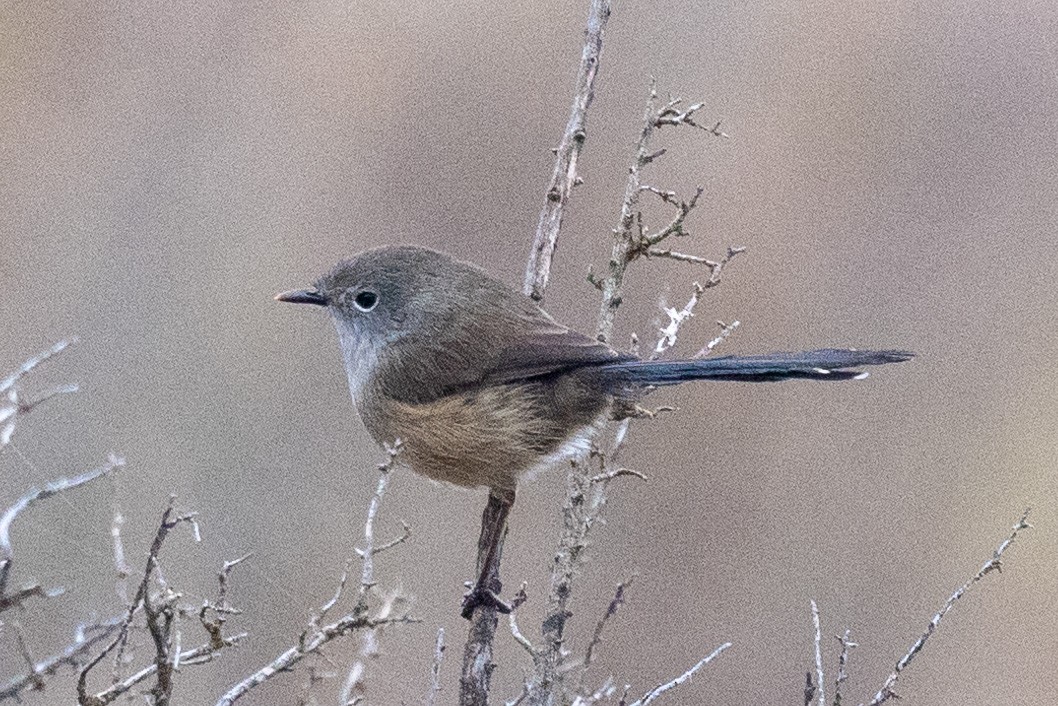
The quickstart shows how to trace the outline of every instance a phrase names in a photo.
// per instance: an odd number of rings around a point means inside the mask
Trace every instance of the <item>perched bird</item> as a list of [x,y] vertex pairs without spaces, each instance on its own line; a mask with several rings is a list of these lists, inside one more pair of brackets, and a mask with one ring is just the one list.
[[596,431],[605,421],[636,415],[639,399],[656,387],[697,380],[768,382],[799,378],[829,382],[864,377],[861,367],[906,361],[914,354],[898,350],[823,349],[806,352],[677,360],[644,360],[563,326],[527,297],[476,266],[424,247],[403,246],[372,249],[340,262],[311,288],[277,294],[277,300],[326,307],[337,331],[352,398],[369,433],[380,444],[402,443],[399,460],[421,475],[466,487],[486,486],[503,509],[490,529],[489,552],[477,584],[464,602],[465,617],[483,601],[503,606],[483,585],[521,476],[587,449]]

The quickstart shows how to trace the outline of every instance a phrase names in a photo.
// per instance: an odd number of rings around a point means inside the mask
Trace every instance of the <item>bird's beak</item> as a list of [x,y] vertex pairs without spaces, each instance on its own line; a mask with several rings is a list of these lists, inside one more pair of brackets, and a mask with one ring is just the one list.
[[278,301],[301,304],[311,304],[321,306],[327,306],[328,302],[327,298],[317,291],[311,290],[294,290],[277,294],[274,298]]

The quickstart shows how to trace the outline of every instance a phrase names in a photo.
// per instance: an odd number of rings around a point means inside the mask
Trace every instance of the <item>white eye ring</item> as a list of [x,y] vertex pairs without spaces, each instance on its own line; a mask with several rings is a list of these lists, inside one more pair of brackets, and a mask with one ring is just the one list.
[[360,312],[368,312],[374,309],[377,305],[379,301],[379,295],[372,291],[365,290],[356,294],[353,300],[354,305]]

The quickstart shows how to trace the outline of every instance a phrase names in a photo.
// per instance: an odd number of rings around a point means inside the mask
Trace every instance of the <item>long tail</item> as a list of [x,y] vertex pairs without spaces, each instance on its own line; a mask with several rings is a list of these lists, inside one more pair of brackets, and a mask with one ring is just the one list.
[[769,382],[800,378],[825,381],[835,381],[865,378],[867,373],[857,369],[863,366],[904,362],[915,356],[911,352],[895,350],[876,351],[848,349],[821,349],[812,351],[791,353],[785,352],[751,356],[730,356],[689,360],[659,361],[630,361],[605,365],[606,370],[617,372],[627,383],[660,386],[702,379],[753,382]]

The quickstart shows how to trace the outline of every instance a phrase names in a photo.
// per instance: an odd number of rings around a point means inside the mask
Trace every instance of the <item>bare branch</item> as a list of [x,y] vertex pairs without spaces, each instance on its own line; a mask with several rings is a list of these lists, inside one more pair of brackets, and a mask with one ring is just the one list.
[[15,386],[20,379],[42,363],[54,357],[66,349],[68,346],[77,342],[77,338],[70,338],[56,343],[50,348],[24,362],[16,371],[0,381],[0,394],[6,393]]
[[77,340],[72,338],[56,343],[49,349],[27,360],[15,371],[0,381],[0,395],[6,395],[6,403],[0,403],[0,449],[11,442],[18,420],[44,402],[60,394],[76,392],[78,388],[74,385],[62,385],[54,388],[33,400],[23,400],[16,385],[22,378],[42,363],[56,356]]
[[[574,459],[567,474],[567,491],[562,515],[563,521],[559,545],[552,562],[549,592],[542,625],[543,643],[538,652],[539,658],[534,661],[534,673],[530,682],[529,703],[536,706],[554,703],[564,691],[563,684],[567,652],[564,648],[566,623],[572,614],[568,608],[578,567],[588,543],[588,536],[598,520],[607,499],[606,490],[609,479],[605,476],[606,456],[594,450],[587,459]],[[602,478],[593,484],[590,465],[597,462]]]
[[[111,453],[105,465],[71,478],[63,478],[50,482],[42,489],[32,489],[0,515],[0,613],[21,604],[30,597],[51,597],[62,593],[62,588],[47,590],[38,584],[26,586],[12,593],[8,593],[7,588],[11,576],[13,563],[13,548],[10,535],[11,527],[17,517],[25,510],[36,502],[48,499],[66,491],[85,485],[107,474],[115,468],[124,465],[124,461]],[[23,368],[32,369],[33,365],[27,363]]]
[[656,195],[665,203],[673,205],[678,204],[677,195],[675,191],[669,190],[664,190],[648,185],[642,185],[638,188],[642,191],[647,191]]
[[114,469],[124,465],[124,460],[111,453],[105,464],[97,468],[71,478],[61,478],[51,482],[41,489],[33,489],[28,492],[0,516],[0,559],[9,560],[13,558],[13,550],[10,537],[10,528],[17,516],[24,510],[37,501],[45,500],[61,493],[84,485],[105,475]]
[[[199,663],[213,659],[195,649],[190,654],[173,651],[172,636],[175,603],[180,596],[163,584],[163,590],[159,596],[153,598],[150,593],[151,579],[157,575],[161,550],[170,531],[179,525],[193,522],[195,512],[173,517],[175,496],[170,496],[147,556],[146,565],[135,595],[119,627],[118,636],[81,669],[77,684],[78,703],[84,706],[104,706],[117,698],[148,676],[157,675],[157,680],[151,691],[156,704],[168,704],[171,695],[173,664]],[[124,650],[134,618],[141,609],[145,615],[149,633],[155,646],[155,662],[145,669],[103,691],[93,695],[88,693],[87,681],[91,670],[117,647],[120,653]]]
[[660,110],[655,120],[655,127],[687,125],[700,129],[716,137],[727,138],[728,135],[719,130],[721,122],[708,126],[700,124],[694,120],[693,115],[705,105],[701,102],[691,105],[686,110],[680,111],[677,106],[682,103],[682,99],[672,99]]
[[841,706],[842,701],[841,690],[844,683],[848,679],[847,667],[850,650],[858,645],[850,640],[850,630],[846,629],[842,636],[836,636],[841,645],[841,651],[839,656],[837,676],[835,680],[835,693],[833,701],[833,706]]
[[597,623],[591,639],[586,649],[581,672],[581,680],[593,662],[595,655],[595,651],[601,641],[602,633],[608,621],[614,617],[624,601],[624,592],[631,584],[633,580],[629,579],[617,585],[614,596],[610,602],[605,613]]
[[126,520],[115,502],[111,531],[114,561],[116,573],[115,590],[122,603],[127,605],[129,601],[128,590],[128,578],[131,572],[126,560],[124,546],[121,535],[121,530]]
[[[419,622],[398,608],[406,607],[403,595],[397,592],[384,596],[378,609],[372,614],[369,608],[369,597],[375,590],[373,557],[386,546],[376,547],[374,541],[377,516],[389,483],[390,475],[401,449],[399,440],[386,448],[387,459],[378,465],[379,479],[370,502],[364,526],[364,547],[357,552],[361,558],[361,578],[356,603],[348,614],[328,625],[320,625],[327,614],[342,599],[350,567],[347,563],[334,596],[329,600],[310,618],[307,628],[301,633],[296,644],[256,671],[231,687],[217,702],[217,706],[230,706],[252,690],[279,674],[288,671],[308,656],[320,653],[323,647],[337,639],[356,632],[365,631],[365,638],[361,651],[361,658],[350,667],[342,692],[343,702],[354,701],[364,688],[362,679],[366,669],[365,660],[377,654],[375,631],[387,625]],[[390,546],[401,542],[393,541]]]
[[218,574],[218,598],[213,608],[219,612],[226,613],[230,613],[234,611],[227,602],[227,595],[229,584],[230,574],[234,568],[252,557],[253,553],[249,552],[236,559],[224,562],[221,570]]
[[[464,646],[460,683],[460,706],[482,706],[487,705],[493,667],[493,644],[498,623],[499,601],[480,604],[471,614],[467,640]],[[505,517],[510,505],[493,493],[489,493],[488,501],[482,515],[475,574],[486,581],[484,587],[496,595],[502,588],[499,575],[499,568],[506,531]],[[500,532],[496,538],[491,563],[489,548],[494,531]]]
[[822,635],[818,608],[814,598],[811,602],[811,607],[814,629],[815,666],[818,685],[817,692],[819,706],[826,706],[821,646]]
[[517,609],[526,602],[528,597],[526,591],[527,585],[524,581],[519,590],[511,602],[511,610],[508,615],[509,627],[512,635],[516,642],[528,653],[535,663],[540,658],[540,652],[534,647],[532,643],[521,631],[517,621]]
[[649,152],[650,144],[655,128],[657,92],[655,83],[652,79],[645,107],[641,130],[634,157],[628,172],[618,227],[613,230],[614,240],[608,265],[608,275],[596,284],[602,293],[597,329],[597,338],[601,341],[609,341],[612,336],[615,317],[622,300],[623,281],[627,266],[635,256],[632,254],[636,236],[632,230],[636,221],[641,185],[641,169],[656,157]]
[[722,343],[741,325],[741,321],[735,320],[730,324],[726,324],[720,320],[716,322],[721,329],[720,333],[695,354],[692,358],[700,358],[708,355],[718,346]]
[[123,615],[98,624],[78,627],[72,642],[60,652],[32,664],[28,673],[13,678],[0,687],[0,701],[10,698],[17,698],[24,690],[38,690],[44,687],[44,677],[54,675],[63,667],[78,668],[85,655],[115,632],[123,620]]
[[[637,240],[630,254],[633,258],[643,255],[647,255],[651,248],[670,237],[674,236],[679,237],[688,235],[684,228],[686,219],[696,206],[700,197],[704,191],[704,187],[698,186],[694,195],[688,202],[681,202],[676,205],[677,214],[667,226],[656,233],[650,234],[642,232]],[[689,261],[696,261],[687,256],[673,259],[689,259]]]
[[[88,706],[103,706],[113,702],[143,681],[156,674],[158,667],[157,663],[152,663],[126,678],[104,690],[79,701],[79,703]],[[200,665],[211,661],[217,657],[219,653],[216,647],[212,643],[207,643],[192,649],[181,652],[175,659],[181,665],[185,667]],[[249,633],[242,632],[225,638],[225,646],[234,646],[245,640]]]
[[[710,280],[702,288],[708,288],[718,283],[720,270],[727,261],[743,248],[729,248],[727,257],[719,263],[698,256],[655,247],[668,238],[686,236],[685,221],[697,205],[704,189],[699,186],[693,197],[686,201],[679,200],[675,192],[642,184],[642,169],[663,154],[665,150],[651,151],[650,144],[656,130],[665,125],[688,124],[700,127],[691,117],[702,105],[697,104],[682,112],[675,109],[680,100],[671,101],[659,110],[656,107],[657,99],[656,84],[652,79],[635,154],[628,173],[619,224],[613,231],[614,237],[606,278],[599,279],[594,273],[589,273],[589,282],[603,293],[596,335],[602,341],[609,341],[612,336],[615,314],[621,303],[624,276],[628,265],[640,257],[660,257],[709,266],[711,270]],[[676,208],[676,214],[666,226],[655,233],[648,232],[639,209],[640,194],[644,191],[655,194],[665,203]]]
[[442,626],[438,630],[430,673],[430,687],[425,700],[425,706],[436,706],[438,696],[441,689],[440,672],[444,654],[446,648],[445,641],[445,631]]
[[591,0],[582,54],[572,106],[566,129],[556,151],[556,159],[551,181],[546,192],[537,230],[528,260],[523,292],[536,301],[542,301],[548,283],[553,255],[557,244],[565,206],[575,185],[579,183],[577,172],[577,161],[586,138],[587,113],[594,96],[594,84],[601,57],[604,29],[610,14],[610,0]]
[[1001,571],[1001,559],[1003,554],[1011,545],[1022,530],[1032,528],[1027,521],[1031,509],[1026,509],[1022,516],[1013,526],[1011,533],[1000,544],[994,552],[992,557],[984,563],[978,572],[958,588],[948,599],[945,604],[933,617],[922,634],[899,661],[881,688],[870,702],[868,706],[876,706],[896,697],[893,688],[902,671],[907,668],[917,654],[922,650],[930,636],[934,633],[944,616],[953,608],[955,603],[975,584],[994,571]]
[[[558,148],[552,178],[546,193],[537,229],[527,263],[523,292],[537,302],[543,300],[562,223],[564,208],[574,187],[580,181],[576,173],[577,161],[586,137],[586,118],[594,93],[594,82],[599,68],[604,30],[610,15],[610,0],[591,0],[577,82],[567,127]],[[492,669],[492,643],[498,621],[497,606],[491,605],[474,611],[464,653],[460,684],[460,703],[465,706],[487,703]],[[479,542],[478,565],[485,566],[483,552],[491,552],[492,566],[499,567],[502,556],[503,529],[498,541],[491,544],[491,550]],[[483,517],[483,523],[489,518],[494,499],[492,495]],[[499,584],[498,567],[495,578],[495,583]],[[483,524],[483,536],[487,527]]]
[[289,670],[308,655],[318,652],[322,647],[335,639],[363,629],[370,629],[393,624],[415,623],[419,621],[407,616],[389,616],[381,619],[364,615],[348,614],[334,623],[321,627],[317,633],[285,651],[269,663],[232,687],[217,701],[217,706],[229,706],[253,689],[279,673]]
[[707,656],[701,660],[680,676],[664,684],[657,686],[631,705],[632,706],[646,706],[654,701],[655,699],[668,691],[677,687],[689,680],[696,672],[709,663],[727,649],[731,647],[732,643],[726,642],[717,648]]
[[628,476],[635,477],[646,482],[649,478],[644,474],[633,469],[620,467],[592,476],[589,480],[591,484],[606,482],[622,476]]

